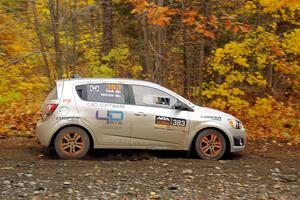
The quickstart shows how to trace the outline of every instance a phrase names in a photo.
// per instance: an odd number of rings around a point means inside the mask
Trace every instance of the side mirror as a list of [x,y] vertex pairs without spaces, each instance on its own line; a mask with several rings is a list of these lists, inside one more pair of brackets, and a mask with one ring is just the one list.
[[194,111],[191,107],[185,104],[180,101],[177,101],[173,106],[174,109],[178,110],[193,111]]

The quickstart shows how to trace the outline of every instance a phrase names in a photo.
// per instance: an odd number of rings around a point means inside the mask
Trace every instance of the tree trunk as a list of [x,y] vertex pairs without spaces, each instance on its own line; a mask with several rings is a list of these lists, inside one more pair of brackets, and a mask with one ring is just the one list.
[[183,55],[184,73],[184,96],[187,98],[191,97],[190,96],[190,92],[191,74],[191,54],[189,49],[189,45],[188,45],[186,32],[184,29],[183,44]]
[[[184,65],[183,74],[183,93],[186,98],[189,98],[190,96],[190,89],[191,75],[191,71],[192,65],[191,67],[192,61],[191,63],[192,59],[191,51],[189,47],[190,46],[188,41],[189,41],[188,35],[188,31],[184,24],[180,25],[182,26],[183,42],[183,67]],[[189,4],[189,1],[185,2],[184,0],[182,3],[182,9],[184,9],[186,8],[186,4]],[[182,19],[181,22],[182,24]]]
[[103,17],[103,31],[102,50],[102,56],[106,56],[110,51],[113,47],[113,25],[112,6],[112,0],[104,0],[102,1]]
[[61,79],[63,75],[62,62],[62,53],[60,40],[59,29],[59,0],[49,0],[49,8],[51,21],[51,25],[54,39],[55,57],[55,63],[56,69],[58,72],[58,79]]
[[32,1],[32,9],[34,20],[34,24],[35,30],[39,40],[40,46],[40,50],[42,54],[43,59],[45,66],[45,74],[51,81],[51,72],[50,67],[46,54],[45,41],[44,37],[40,28],[40,23],[38,17],[36,6],[36,1]]
[[[154,40],[154,52],[155,56],[154,67],[154,71],[152,75],[152,79],[153,81],[158,83],[164,85],[164,78],[166,70],[165,67],[165,55],[164,42],[165,34],[164,27],[156,25],[155,27]],[[157,2],[158,6],[163,6],[164,4],[164,0],[158,0]]]
[[149,56],[152,56],[150,52],[149,43],[148,28],[147,23],[147,19],[145,13],[143,13],[142,20],[143,38],[143,43],[144,48],[143,49],[144,51],[142,56],[143,60],[143,70],[144,74],[145,74],[149,73],[150,69],[151,57]]
[[72,53],[72,66],[71,64],[72,73],[74,76],[77,72],[76,70],[77,60],[77,50],[78,34],[78,29],[77,22],[78,24],[77,16],[76,11],[77,13],[77,0],[74,0],[73,15],[73,21],[72,19],[73,27],[73,36]]
[[[205,68],[205,42],[206,42],[204,37],[202,36],[200,36],[200,40],[199,49],[198,53],[199,53],[196,60],[198,65],[198,73],[193,73],[197,76],[193,79],[195,80],[194,85],[194,87],[198,88],[200,91],[201,92],[203,88],[202,89],[202,85],[204,81],[204,74],[206,69]],[[198,99],[198,103],[201,104],[203,103],[203,99],[201,95],[196,99]]]

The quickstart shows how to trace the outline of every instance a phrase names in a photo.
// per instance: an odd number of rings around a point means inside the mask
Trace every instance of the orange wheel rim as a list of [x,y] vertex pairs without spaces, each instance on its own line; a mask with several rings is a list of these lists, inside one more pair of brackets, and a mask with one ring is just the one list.
[[200,144],[200,148],[203,153],[204,154],[209,157],[213,157],[211,158],[218,156],[222,149],[222,143],[219,137],[214,133],[206,135],[201,139]]
[[73,156],[81,153],[85,147],[84,139],[81,134],[80,134],[76,132],[68,132],[63,135],[60,145],[62,151],[66,154],[70,156]]

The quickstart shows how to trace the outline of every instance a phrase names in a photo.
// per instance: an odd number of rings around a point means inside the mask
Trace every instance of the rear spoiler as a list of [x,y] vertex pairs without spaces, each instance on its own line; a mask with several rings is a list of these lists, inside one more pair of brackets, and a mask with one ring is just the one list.
[[76,74],[77,75],[73,75],[72,74],[71,79],[79,78],[83,78],[82,77]]

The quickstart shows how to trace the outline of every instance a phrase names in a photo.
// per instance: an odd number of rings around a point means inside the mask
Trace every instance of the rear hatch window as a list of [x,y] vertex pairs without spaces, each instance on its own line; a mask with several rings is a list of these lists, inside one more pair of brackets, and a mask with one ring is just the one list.
[[55,86],[50,92],[47,97],[46,100],[47,101],[48,100],[57,99],[57,89]]

